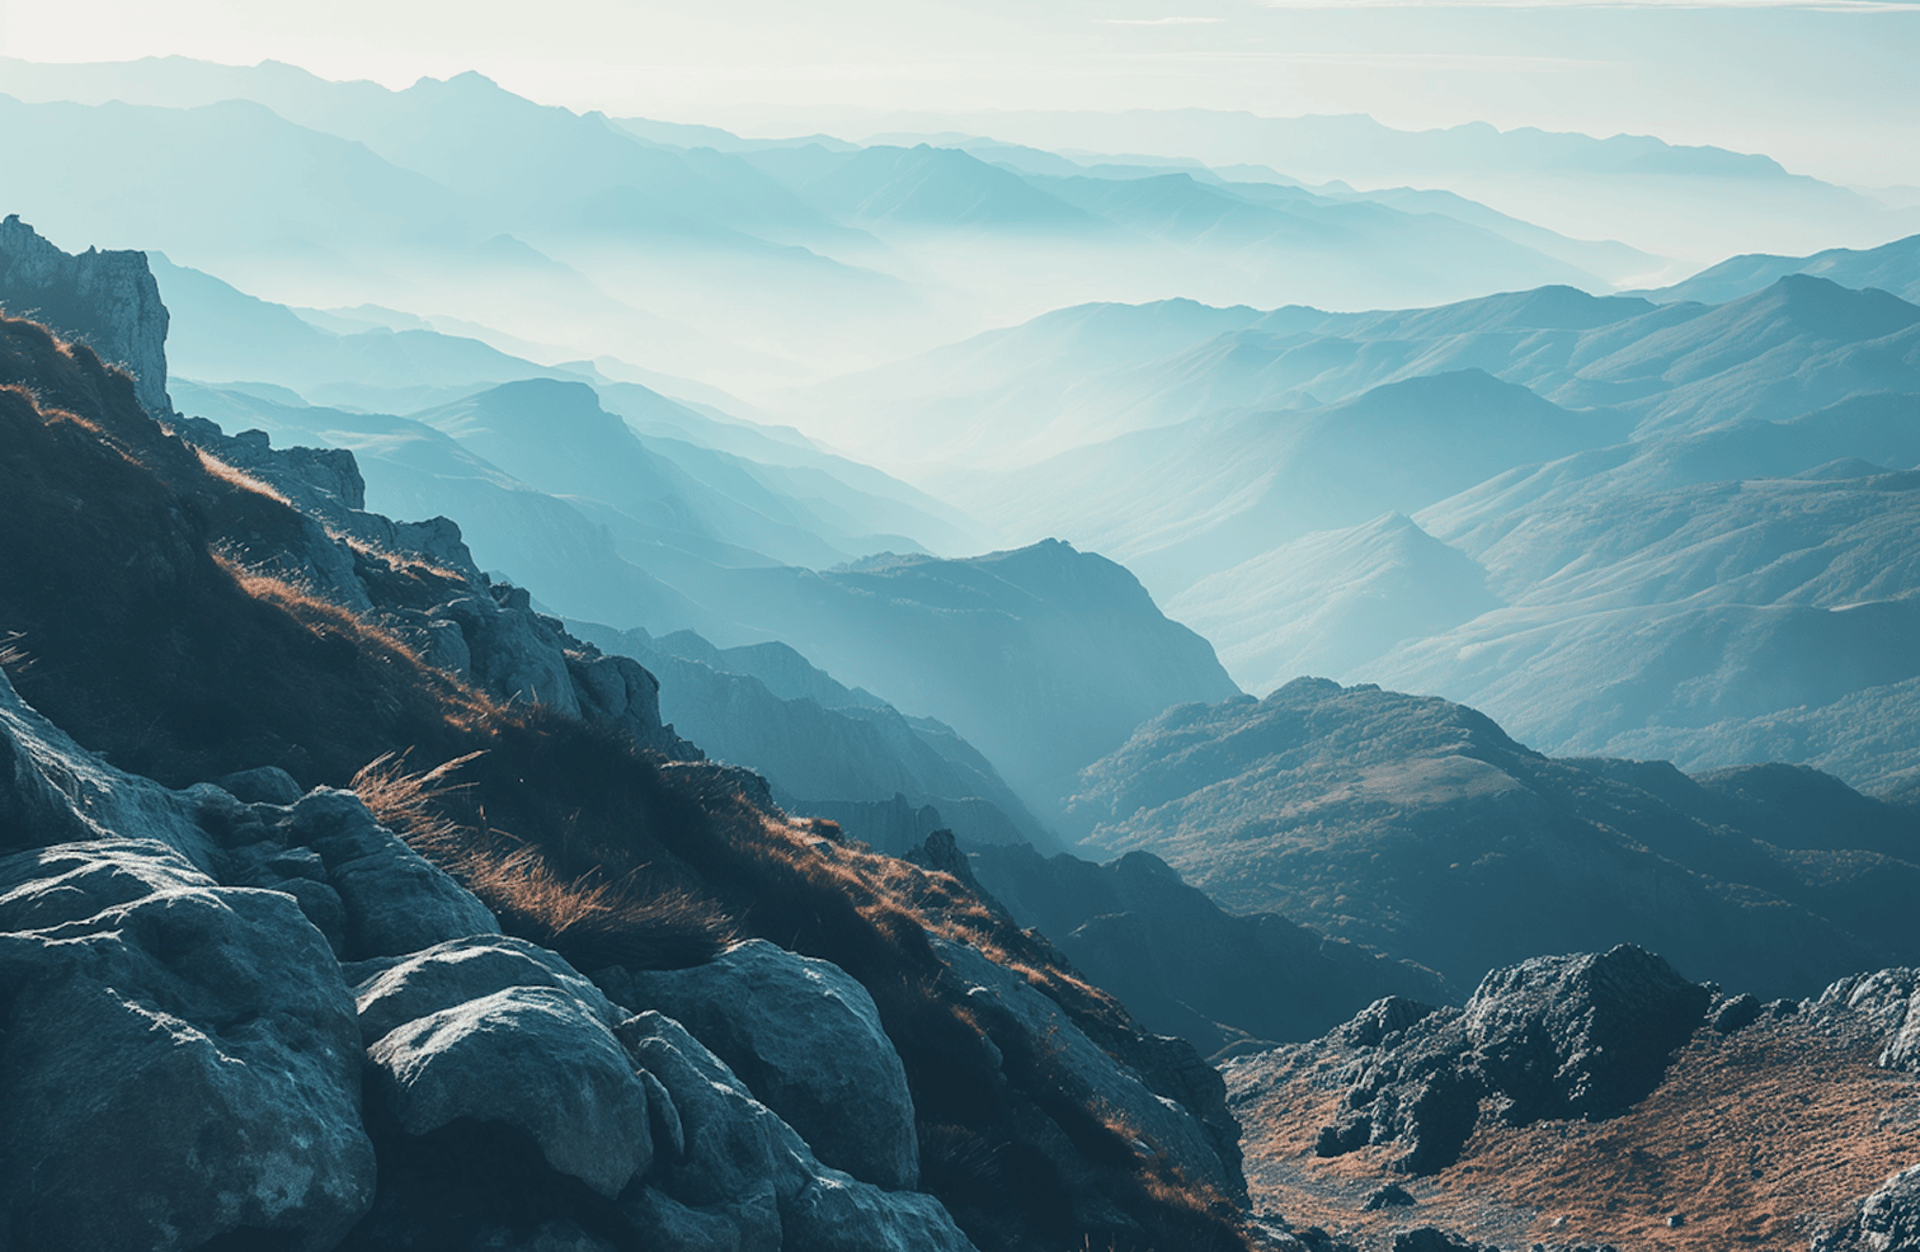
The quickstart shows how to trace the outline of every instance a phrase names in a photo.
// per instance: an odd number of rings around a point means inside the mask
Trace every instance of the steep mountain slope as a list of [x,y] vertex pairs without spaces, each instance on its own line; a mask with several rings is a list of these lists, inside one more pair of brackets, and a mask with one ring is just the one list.
[[[164,1246],[274,1238],[320,1247],[452,1247],[540,1227],[647,1245],[690,1222],[716,1236],[845,1247],[1068,1248],[1095,1238],[1128,1247],[1241,1247],[1231,1209],[1206,1210],[1239,1187],[1217,1081],[1186,1048],[1142,1035],[1119,1008],[947,879],[843,846],[754,803],[752,777],[644,752],[634,733],[661,734],[631,703],[656,691],[639,666],[560,644],[517,592],[480,581],[445,521],[406,527],[352,509],[350,458],[273,451],[193,426],[200,450],[168,434],[139,408],[131,381],[27,322],[0,321],[4,561],[0,627],[20,634],[5,663],[11,678],[94,750],[182,785],[219,777],[260,804],[207,785],[179,794],[120,771],[52,729],[0,683],[7,849],[6,1108],[33,1120],[7,1126],[9,1230],[45,1247]],[[893,1096],[861,1083],[892,1128],[850,1143],[778,1084],[773,1043],[737,1048],[721,989],[745,961],[798,987],[831,983],[843,1012],[829,1028],[816,1011],[772,1019],[852,1078],[852,1055],[874,1057]],[[83,1172],[19,1185],[34,1169],[12,1153],[31,1139],[61,1160],[92,1159],[140,1129],[141,1158],[82,1205]],[[271,1140],[296,1180],[246,1204],[225,1199]],[[309,793],[268,763],[360,790],[453,876],[407,848],[348,793]],[[471,684],[545,655],[561,681],[491,693]],[[78,1080],[119,1117],[43,1111],[49,1092]],[[669,1000],[753,1085],[674,1025],[630,1008]],[[398,744],[412,747],[405,769],[457,771],[450,792],[394,767],[362,769]],[[762,942],[715,953],[725,930],[771,934],[818,959],[811,965]],[[205,446],[270,464],[284,491],[237,471]],[[581,716],[602,699],[617,676],[627,720]],[[152,1056],[150,1002],[182,1024]],[[276,1138],[271,1101],[311,1120]],[[59,963],[83,947],[100,958],[85,969]]]
[[[1205,641],[1164,618],[1132,576],[1104,559],[1059,545],[952,562],[912,555],[819,572],[788,566],[685,526],[665,538],[640,532],[636,519],[529,489],[438,429],[403,419],[285,406],[231,394],[182,391],[188,402],[222,420],[267,427],[281,438],[350,447],[365,459],[373,505],[406,514],[439,513],[476,519],[464,529],[481,565],[531,582],[551,609],[576,619],[642,627],[659,635],[689,628],[727,644],[782,640],[830,672],[875,693],[908,715],[937,717],[986,754],[1028,806],[1045,818],[1071,773],[1120,742],[1139,720],[1186,698],[1217,698],[1234,690]],[[752,521],[716,508],[713,517],[734,528]],[[582,406],[585,419],[604,425],[614,419]]]
[[1920,878],[1920,814],[1848,795],[1833,780],[1802,773],[1780,791],[1845,796],[1822,829],[1779,820],[1754,825],[1753,809],[1719,799],[1742,788],[1739,773],[1690,780],[1665,764],[1548,759],[1517,744],[1480,713],[1446,702],[1303,678],[1266,698],[1175,709],[1143,726],[1124,748],[1083,773],[1073,812],[1093,831],[1085,846],[1107,854],[1151,850],[1229,908],[1265,909],[1431,966],[1461,985],[1529,952],[1598,950],[1633,941],[1668,953],[1682,971],[1767,995],[1808,993],[1842,971],[1912,959],[1915,940],[1902,900]]
[[[1920,401],[1885,395],[1862,397],[1787,423],[1748,423],[1586,455],[1490,483],[1420,515],[1423,525],[1482,564],[1507,605],[1425,640],[1409,641],[1365,668],[1381,681],[1472,701],[1554,751],[1670,756],[1692,770],[1781,756],[1842,770],[1856,785],[1876,787],[1912,765],[1901,746],[1916,715],[1901,694],[1914,673],[1904,639],[1916,589],[1912,518],[1915,475],[1882,467],[1920,463]],[[1877,705],[1876,734],[1815,745],[1811,737],[1739,728],[1741,719],[1784,717],[1780,730],[1851,698]]]
[[[1638,423],[1642,435],[1754,418],[1785,420],[1860,393],[1920,390],[1912,340],[1920,309],[1883,292],[1857,292],[1816,277],[1793,275],[1725,305],[1656,305],[1634,297],[1593,297],[1566,287],[1514,292],[1432,308],[1341,315],[1290,306],[1267,313],[1173,305],[1069,310],[941,350],[907,365],[823,385],[803,400],[854,433],[892,419],[900,425],[881,445],[896,458],[1000,469],[1133,432],[1215,415],[1334,404],[1388,383],[1475,368],[1566,408],[1607,410]],[[949,390],[968,397],[965,405],[940,402]]]
[[781,638],[842,680],[871,690],[908,714],[938,717],[986,754],[1021,798],[1047,821],[1075,771],[1119,743],[1137,722],[1196,692],[1227,694],[1235,690],[1206,641],[1162,615],[1139,583],[1122,566],[1065,544],[1047,541],[1031,547],[961,560],[884,556],[822,573],[782,568],[731,570],[698,593],[709,603],[725,602],[734,620],[763,638]]
[[[260,395],[259,383],[290,390],[312,404],[380,413],[411,412],[463,400],[491,386],[540,378],[592,384],[602,404],[650,440],[651,449],[717,491],[740,493],[740,505],[751,512],[771,506],[776,514],[806,518],[801,524],[846,537],[877,533],[890,545],[926,543],[955,551],[975,546],[975,525],[954,510],[867,466],[823,451],[794,430],[760,425],[692,400],[681,402],[632,381],[615,381],[586,361],[552,367],[507,354],[476,340],[417,327],[329,330],[284,306],[256,299],[213,277],[154,257],[149,258],[175,319],[171,342],[176,375],[214,384],[233,383]],[[269,407],[257,417],[270,432],[285,425],[286,414]],[[336,413],[323,417],[333,431],[351,429],[352,419]],[[873,549],[850,541],[835,560]],[[319,424],[307,422],[301,438],[321,437]],[[697,392],[677,379],[661,383]]]

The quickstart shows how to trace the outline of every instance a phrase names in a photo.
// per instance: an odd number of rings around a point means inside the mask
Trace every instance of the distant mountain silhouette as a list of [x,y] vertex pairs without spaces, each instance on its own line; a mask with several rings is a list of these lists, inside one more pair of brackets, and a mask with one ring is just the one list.
[[1643,294],[1660,302],[1694,301],[1716,304],[1746,296],[1792,273],[1824,278],[1850,288],[1880,288],[1911,302],[1920,302],[1920,235],[1914,235],[1874,248],[1858,250],[1837,247],[1802,257],[1751,254],[1734,257],[1708,268],[1679,283]]

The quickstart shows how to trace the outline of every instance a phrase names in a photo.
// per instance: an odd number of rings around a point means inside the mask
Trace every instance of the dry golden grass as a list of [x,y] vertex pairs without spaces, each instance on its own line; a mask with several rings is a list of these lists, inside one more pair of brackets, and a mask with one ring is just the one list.
[[426,663],[412,648],[392,633],[361,619],[357,614],[280,575],[250,567],[229,551],[214,550],[211,555],[216,565],[228,574],[247,597],[283,608],[315,636],[348,642],[380,662],[435,676],[447,725],[476,730],[499,711],[490,698]]
[[197,445],[190,445],[202,466],[211,476],[237,488],[268,498],[282,505],[291,507],[291,503],[285,495],[267,483],[241,470]]
[[[1626,1114],[1604,1122],[1545,1122],[1517,1130],[1484,1124],[1469,1140],[1458,1163],[1428,1179],[1408,1180],[1386,1170],[1398,1150],[1380,1146],[1329,1160],[1312,1155],[1319,1127],[1332,1121],[1342,1093],[1304,1068],[1257,1101],[1239,1106],[1255,1209],[1279,1211],[1293,1223],[1377,1235],[1414,1225],[1437,1225],[1502,1244],[1610,1242],[1626,1250],[1803,1249],[1812,1230],[1844,1221],[1856,1203],[1893,1172],[1920,1159],[1920,1085],[1913,1076],[1876,1068],[1873,1048],[1843,1043],[1817,1026],[1790,1022],[1762,1024],[1724,1039],[1705,1028],[1677,1055],[1659,1089]],[[1364,1195],[1392,1178],[1419,1197],[1417,1208],[1361,1213]],[[1665,1222],[1674,1212],[1685,1218],[1676,1228]]]
[[325,531],[332,540],[343,544],[362,557],[386,566],[390,570],[452,582],[461,582],[465,578],[460,573],[433,563],[417,553],[395,551],[327,526]]
[[466,788],[454,776],[485,753],[478,750],[419,773],[407,772],[405,753],[388,753],[360,769],[351,786],[379,821],[474,892],[509,928],[568,953],[619,949],[621,936],[700,935],[715,948],[736,938],[732,924],[706,901],[681,887],[645,890],[638,886],[639,869],[612,880],[597,868],[571,877],[558,871],[546,849],[491,826],[472,827],[451,820],[441,802]]

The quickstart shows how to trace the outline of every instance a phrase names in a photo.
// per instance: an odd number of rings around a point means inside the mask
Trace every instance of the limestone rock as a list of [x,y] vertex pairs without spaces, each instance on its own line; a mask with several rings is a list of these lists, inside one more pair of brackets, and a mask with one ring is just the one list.
[[910,1188],[918,1182],[918,1152],[912,1103],[903,1066],[880,1021],[872,998],[858,982],[829,962],[800,957],[759,939],[737,944],[710,963],[686,970],[631,973],[630,1003],[655,1008],[682,1023],[744,1079],[754,1095],[796,1129],[821,1159],[860,1178],[890,1188]]
[[407,1133],[421,1136],[461,1119],[505,1124],[529,1135],[553,1169],[579,1179],[612,1198],[651,1163],[652,1145],[645,1091],[626,1052],[605,1024],[569,992],[552,987],[513,987],[406,1022],[367,1048],[377,1094]]
[[377,823],[359,799],[349,792],[320,788],[303,798],[291,809],[291,841],[314,849],[325,862],[330,884],[339,895],[346,910],[346,957],[356,960],[415,952],[443,942],[479,934],[498,934],[500,925],[483,903]]
[[153,839],[104,839],[15,854],[0,864],[0,1247],[100,1251],[187,1248],[242,1229],[290,1248],[332,1248],[372,1202],[376,1162],[359,1116],[360,1050],[350,999],[330,949],[286,894],[218,886],[174,849]]
[[363,1041],[369,1046],[401,1025],[513,987],[541,987],[559,990],[576,999],[591,1017],[611,1029],[624,1017],[594,984],[554,953],[522,939],[494,934],[480,934],[446,942],[403,957],[364,962],[350,968],[359,981],[353,990]]
[[15,316],[31,316],[65,337],[87,344],[106,364],[119,366],[133,377],[137,397],[150,414],[170,413],[165,348],[169,317],[144,253],[124,250],[69,255],[39,235],[15,214],[0,222],[0,309]]
[[802,1249],[838,1252],[971,1252],[972,1246],[936,1199],[920,1193],[884,1190],[822,1164],[796,1131],[760,1103],[722,1061],[671,1018],[650,1010],[623,1023],[618,1032],[644,1067],[670,1092],[685,1131],[685,1157],[659,1164],[642,1193],[623,1200],[623,1210],[647,1245],[692,1252],[718,1248],[748,1252]]

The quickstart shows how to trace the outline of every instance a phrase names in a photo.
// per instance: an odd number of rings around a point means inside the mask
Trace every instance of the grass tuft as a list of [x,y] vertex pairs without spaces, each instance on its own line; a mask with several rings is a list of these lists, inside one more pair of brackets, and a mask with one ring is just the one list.
[[708,959],[739,936],[731,919],[713,904],[682,886],[648,889],[643,883],[645,865],[614,879],[598,867],[570,876],[560,871],[545,848],[485,824],[467,825],[449,817],[446,803],[470,788],[452,776],[486,754],[473,752],[421,773],[406,771],[406,754],[387,753],[359,771],[351,786],[379,820],[472,891],[493,910],[506,930],[557,950],[584,971],[618,965],[639,968],[689,965]]

